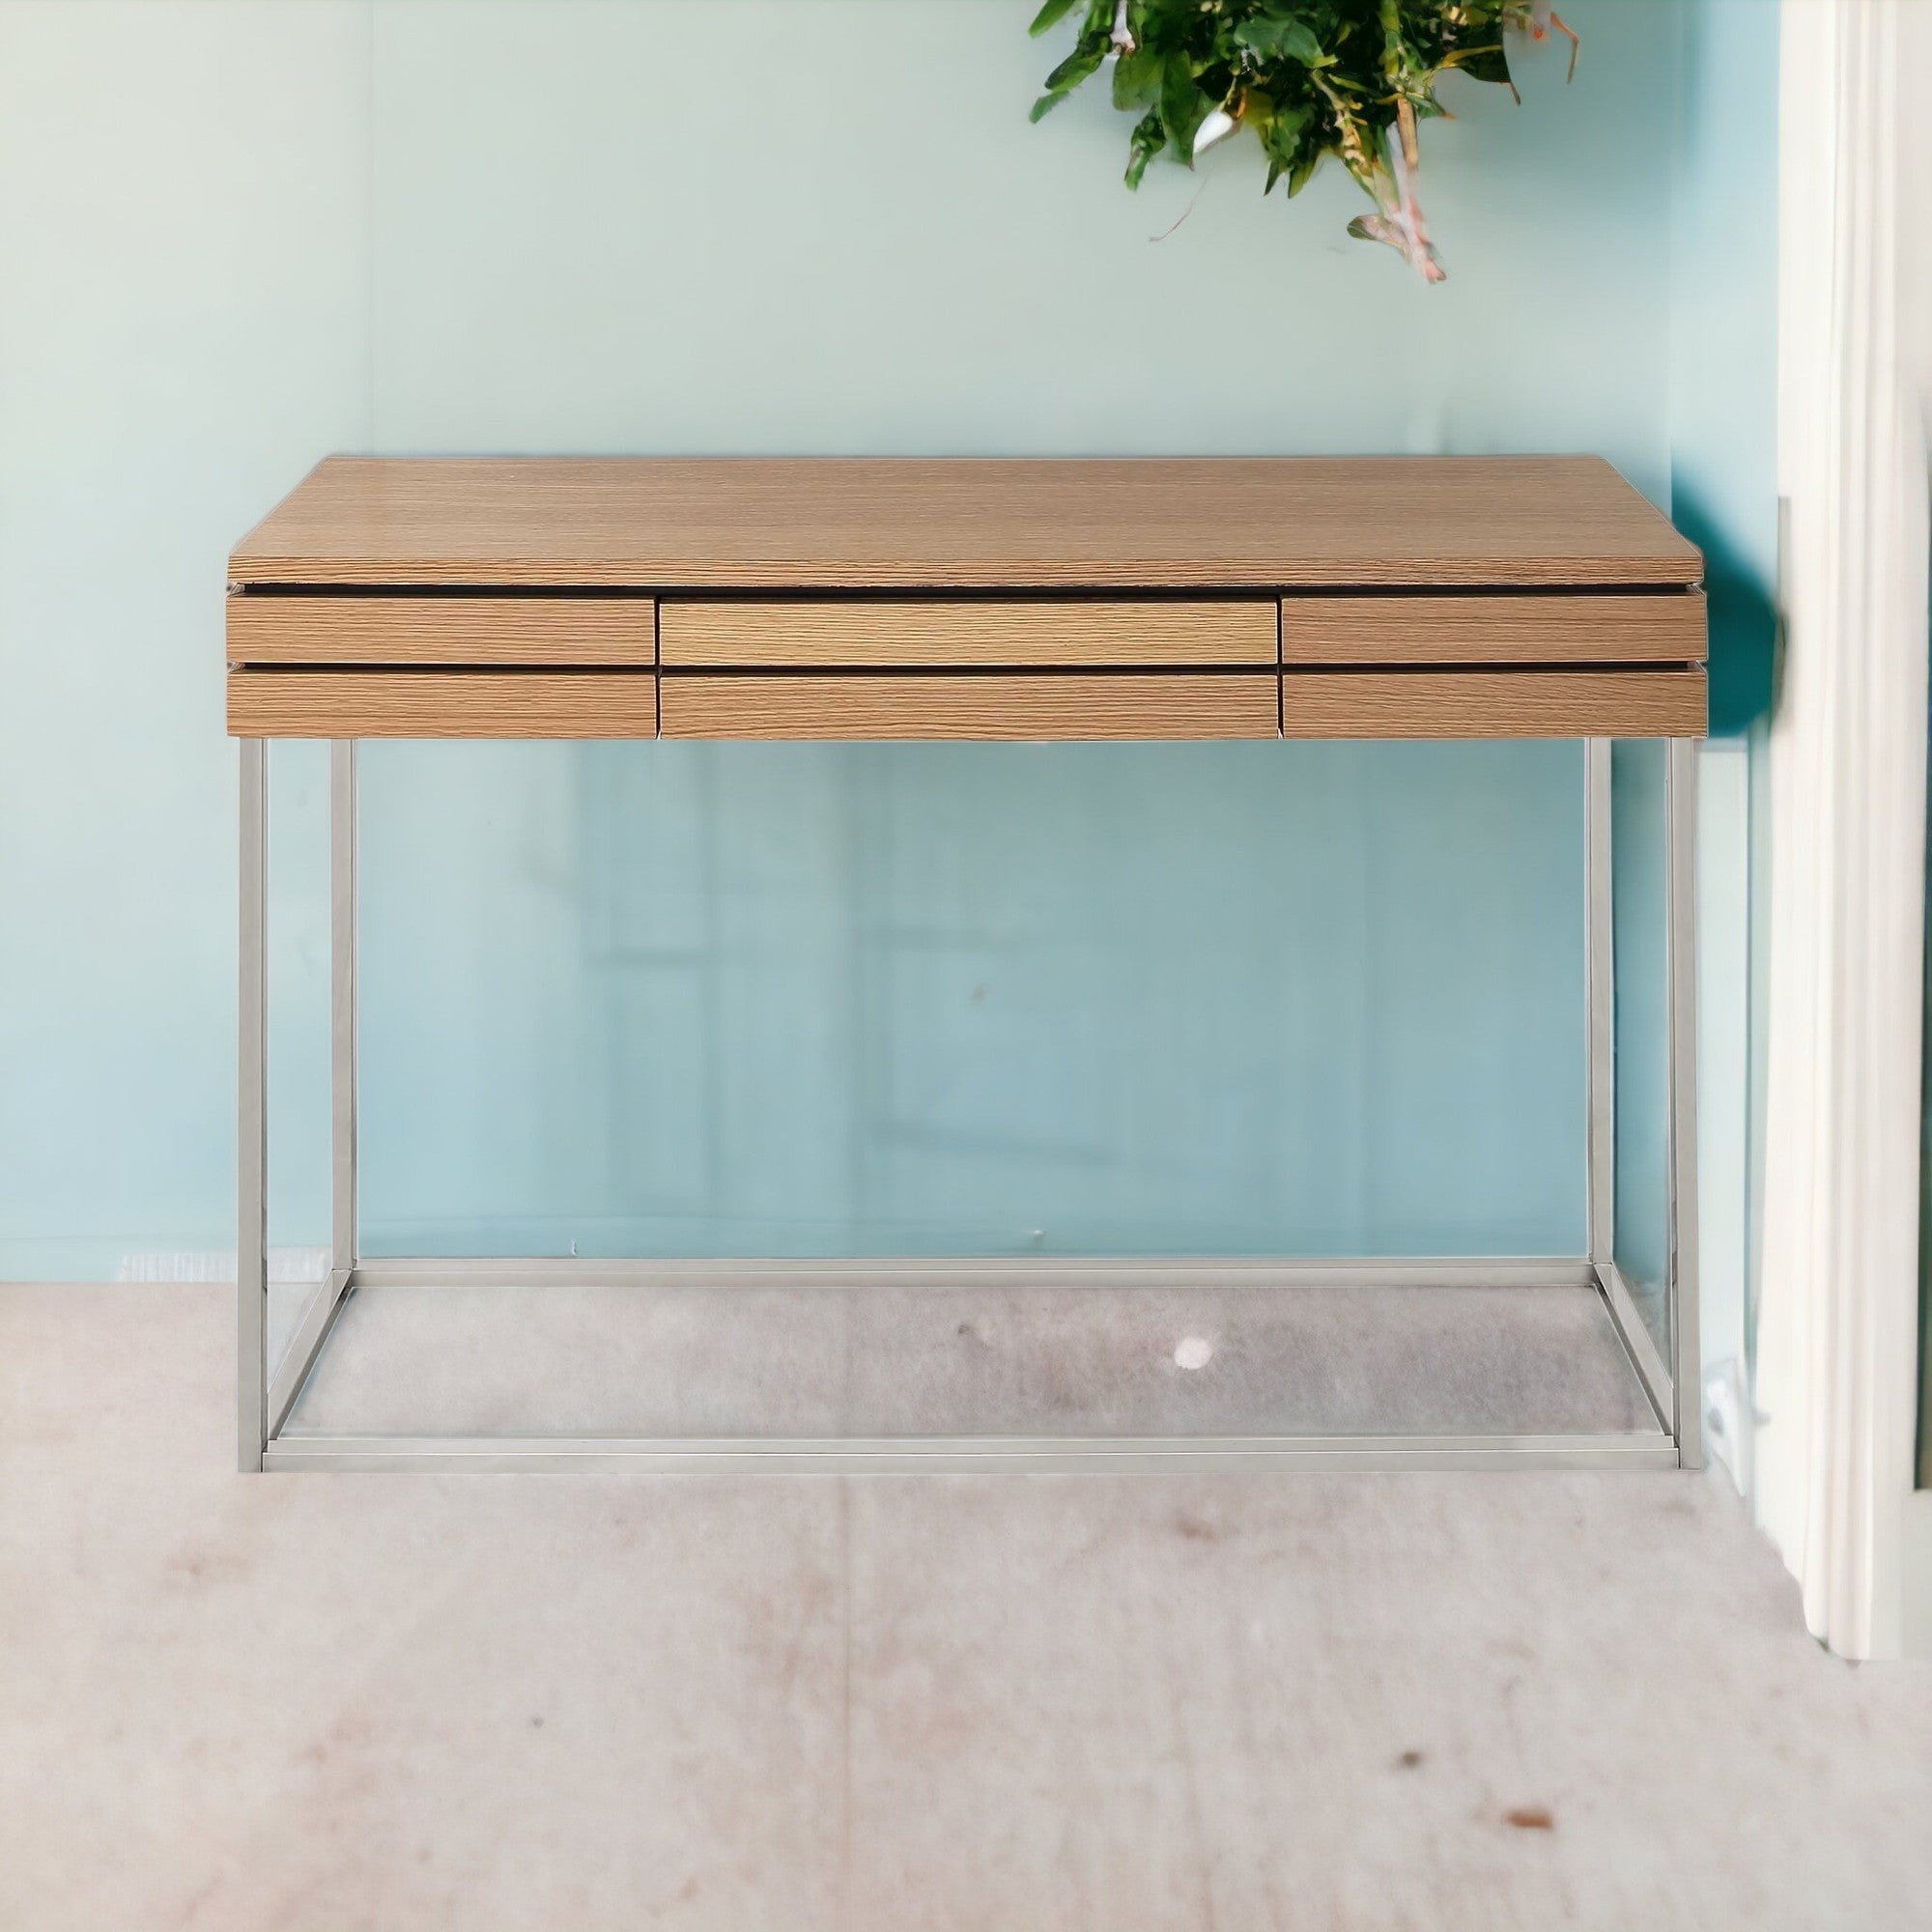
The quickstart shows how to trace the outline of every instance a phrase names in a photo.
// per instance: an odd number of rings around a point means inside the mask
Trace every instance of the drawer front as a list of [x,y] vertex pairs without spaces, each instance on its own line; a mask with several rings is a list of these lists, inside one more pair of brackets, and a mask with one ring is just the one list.
[[657,680],[652,672],[433,671],[331,671],[242,668],[228,674],[228,728],[232,735],[333,738],[650,738],[657,732]]
[[1706,656],[1706,606],[1702,591],[1647,594],[1288,598],[1281,604],[1281,644],[1283,664],[1315,666],[1526,663],[1556,664],[1696,663]]
[[1273,666],[1277,661],[1277,614],[1272,601],[989,600],[985,601],[802,599],[786,601],[667,600],[661,614],[662,660],[665,666],[877,669],[911,668]]
[[371,665],[494,665],[650,667],[656,660],[656,609],[651,598],[336,595],[316,596],[243,594],[228,598],[228,659],[231,664]]
[[1284,671],[1282,721],[1288,738],[1702,737],[1706,730],[1706,690],[1702,669],[1608,671],[1514,670],[1357,672]]
[[813,674],[785,673],[720,675],[668,672],[662,679],[662,735],[688,738],[1037,740],[1270,738],[1278,736],[1277,678],[1271,673],[1028,675]]

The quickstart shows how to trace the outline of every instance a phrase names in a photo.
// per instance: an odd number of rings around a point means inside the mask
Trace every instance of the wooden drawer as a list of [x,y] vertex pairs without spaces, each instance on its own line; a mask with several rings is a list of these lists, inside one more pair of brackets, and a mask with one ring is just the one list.
[[1277,662],[1276,611],[1271,600],[840,600],[807,598],[787,601],[666,600],[661,612],[661,657],[665,666],[877,669],[914,668],[1273,666]]
[[1277,680],[1273,673],[925,674],[668,673],[662,678],[662,732],[667,737],[705,738],[992,740],[1272,738],[1278,735]]
[[1706,683],[1702,669],[1617,671],[1545,669],[1429,671],[1284,671],[1282,721],[1288,738],[1702,737],[1706,730]]
[[233,735],[334,738],[650,738],[657,732],[657,679],[652,672],[435,671],[358,671],[242,668],[228,673],[228,729]]
[[231,664],[375,665],[496,665],[650,667],[656,660],[656,602],[649,597],[516,596],[281,595],[244,592],[228,598],[228,658]]
[[1281,601],[1282,663],[1318,666],[1520,663],[1696,663],[1706,656],[1706,607],[1702,591],[1648,594],[1357,596],[1313,596]]

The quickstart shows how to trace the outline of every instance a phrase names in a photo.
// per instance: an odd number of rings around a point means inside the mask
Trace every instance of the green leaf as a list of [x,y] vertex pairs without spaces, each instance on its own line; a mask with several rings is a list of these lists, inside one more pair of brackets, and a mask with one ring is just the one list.
[[1137,189],[1151,159],[1166,146],[1167,137],[1158,109],[1148,112],[1136,126],[1129,139],[1130,157],[1124,180],[1129,188]]
[[1029,27],[1029,34],[1038,36],[1049,30],[1080,4],[1080,0],[1045,0]]
[[1047,75],[1045,86],[1050,95],[1064,96],[1099,70],[1106,56],[1104,47],[1097,49],[1078,47]]
[[1257,127],[1264,152],[1287,166],[1299,151],[1316,116],[1312,105],[1279,106]]
[[1262,61],[1293,59],[1311,69],[1331,64],[1312,29],[1303,20],[1292,18],[1257,18],[1241,22],[1233,28],[1233,40]]
[[1292,175],[1301,162],[1316,121],[1314,109],[1308,106],[1275,107],[1272,113],[1255,122],[1256,130],[1270,166],[1264,191],[1268,193],[1285,173],[1292,178],[1291,194],[1294,191]]
[[1510,86],[1514,84],[1504,44],[1499,41],[1492,44],[1474,47],[1452,53],[1442,62],[1445,68],[1457,68],[1480,81]]
[[1135,52],[1121,57],[1116,63],[1113,79],[1113,97],[1115,107],[1122,109],[1146,105],[1158,99],[1162,73],[1162,58],[1157,52],[1140,47]]
[[1297,195],[1317,172],[1327,156],[1328,150],[1318,141],[1311,140],[1304,149],[1302,155],[1289,173],[1286,193],[1290,199]]
[[1182,157],[1190,166],[1194,137],[1202,122],[1217,103],[1199,88],[1189,57],[1179,52],[1168,55],[1163,69],[1158,111],[1168,139]]
[[1046,92],[1034,105],[1029,118],[1036,123],[1100,68],[1106,57],[1107,49],[1105,42],[1096,46],[1084,43],[1056,67],[1046,78]]

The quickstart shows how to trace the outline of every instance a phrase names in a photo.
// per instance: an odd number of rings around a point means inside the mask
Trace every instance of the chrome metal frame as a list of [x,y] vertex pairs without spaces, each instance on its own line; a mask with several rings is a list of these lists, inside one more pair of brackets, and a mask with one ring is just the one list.
[[[552,1259],[362,1259],[357,1238],[356,758],[354,743],[330,745],[331,1262],[272,1374],[267,1351],[267,893],[269,787],[266,740],[241,740],[238,1369],[239,1464],[242,1470],[771,1472],[1310,1470],[1697,1467],[1700,1463],[1696,1299],[1694,896],[1696,741],[1671,741],[1667,765],[1668,1226],[1670,1360],[1654,1344],[1614,1258],[1615,1045],[1610,741],[1586,742],[1587,1254],[1577,1257],[1150,1261],[1015,1257],[980,1260],[588,1262]],[[1016,1280],[1112,1290],[1199,1284],[1595,1288],[1657,1417],[1656,1432],[1590,1435],[846,1438],[785,1439],[529,1438],[286,1435],[283,1429],[349,1298],[360,1286],[630,1285],[954,1286]]]
[[1670,1101],[1668,1116],[1667,1298],[1673,1342],[1674,1433],[1685,1468],[1702,1468],[1701,1371],[1697,1261],[1695,877],[1698,741],[1673,740],[1669,742],[1666,782],[1667,846],[1666,952],[1668,982],[1668,1052]]
[[1615,1183],[1615,1028],[1614,997],[1611,740],[1596,739],[1585,742],[1585,994],[1587,1005],[1587,1241],[1591,1262],[1602,1267],[1613,1260]]
[[239,845],[240,938],[238,972],[238,1412],[240,1467],[245,1472],[262,1469],[264,1450],[273,1432],[268,1412],[267,1317],[267,1061],[266,909],[268,819],[267,745],[258,739],[241,741]]
[[1236,1472],[1398,1472],[1493,1468],[1653,1469],[1678,1466],[1677,1449],[1658,1435],[1564,1436],[1112,1439],[1044,1437],[793,1440],[594,1438],[297,1437],[270,1445],[262,1466],[272,1471],[421,1473],[781,1473],[804,1474],[931,1473],[1180,1473],[1208,1468]]

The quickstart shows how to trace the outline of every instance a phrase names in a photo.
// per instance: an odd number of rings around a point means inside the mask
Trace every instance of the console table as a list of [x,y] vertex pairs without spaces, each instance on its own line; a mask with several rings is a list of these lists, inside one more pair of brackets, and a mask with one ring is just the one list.
[[[240,1452],[243,1468],[967,1464],[1076,1466],[1222,1456],[1272,1466],[1696,1462],[1691,940],[1694,740],[1705,731],[1705,615],[1699,553],[1605,462],[1583,458],[1058,461],[910,460],[334,459],[324,462],[232,552],[227,603],[227,728],[241,740]],[[1655,1438],[1003,1444],[499,1442],[373,1438],[295,1445],[278,1434],[349,1293],[384,1274],[356,1244],[355,741],[367,738],[1073,739],[1523,738],[1586,739],[1590,1253],[1579,1257],[1300,1264],[1324,1278],[1588,1281],[1603,1296],[1659,1417]],[[279,1368],[268,1362],[266,1310],[266,743],[277,736],[331,740],[333,1216],[330,1268]],[[1609,741],[1667,739],[1668,1328],[1661,1337],[1641,1321],[1614,1256]],[[540,1281],[560,1264],[530,1261],[517,1278]]]

